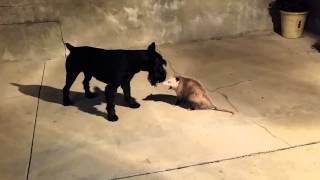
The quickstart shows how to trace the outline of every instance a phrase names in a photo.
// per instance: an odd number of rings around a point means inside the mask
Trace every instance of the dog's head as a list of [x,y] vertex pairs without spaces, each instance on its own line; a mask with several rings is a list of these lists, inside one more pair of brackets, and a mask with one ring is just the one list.
[[147,51],[148,55],[148,65],[149,63],[148,72],[149,72],[148,77],[149,82],[154,86],[158,83],[159,83],[163,82],[166,78],[166,71],[164,67],[165,65],[166,67],[167,63],[163,58],[157,51],[156,53],[156,46],[154,42],[151,44],[150,44]]

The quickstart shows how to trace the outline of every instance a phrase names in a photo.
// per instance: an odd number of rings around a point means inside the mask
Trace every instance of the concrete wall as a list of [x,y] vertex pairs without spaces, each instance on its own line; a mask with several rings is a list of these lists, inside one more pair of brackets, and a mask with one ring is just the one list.
[[[152,41],[156,41],[156,43],[173,43],[183,41],[206,39],[234,35],[247,32],[272,29],[272,24],[268,12],[268,5],[271,0],[170,0],[1,0],[0,5],[0,24],[6,25],[0,25],[0,34],[4,26],[10,26],[11,24],[24,23],[30,26],[44,22],[57,21],[61,22],[64,40],[72,43],[76,45],[83,45],[83,44],[108,48],[131,48],[144,47]],[[53,34],[60,34],[55,27],[51,32],[46,29],[39,35],[43,38],[49,37]],[[0,41],[12,43],[13,40],[2,34],[0,37]],[[19,41],[29,38],[18,33]],[[39,45],[46,44],[46,40],[40,40]],[[6,53],[11,55],[10,49],[6,48]],[[20,27],[18,31],[24,31],[24,26]],[[0,49],[0,54],[5,51]],[[5,27],[5,32],[9,31]],[[0,48],[5,48],[2,44]],[[38,35],[39,31],[34,32]]]

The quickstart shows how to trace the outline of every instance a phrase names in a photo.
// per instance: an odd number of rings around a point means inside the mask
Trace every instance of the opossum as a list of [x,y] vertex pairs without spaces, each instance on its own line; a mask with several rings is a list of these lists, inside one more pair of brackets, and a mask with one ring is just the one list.
[[176,76],[168,79],[162,83],[164,85],[175,91],[177,95],[177,98],[176,105],[178,105],[183,102],[185,102],[189,104],[191,110],[201,110],[210,109],[218,111],[228,112],[229,113],[233,114],[235,113],[229,110],[219,108],[213,104],[206,91],[204,87],[197,81],[193,79],[180,76]]

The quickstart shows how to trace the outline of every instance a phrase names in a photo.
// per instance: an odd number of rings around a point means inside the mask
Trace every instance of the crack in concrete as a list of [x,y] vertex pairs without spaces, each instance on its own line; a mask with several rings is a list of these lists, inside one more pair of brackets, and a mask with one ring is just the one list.
[[202,162],[195,164],[188,165],[165,169],[163,170],[148,172],[127,176],[112,178],[109,180],[114,180],[127,179],[131,178],[144,176],[156,174],[184,169],[194,167],[207,165],[211,164],[215,164],[224,162],[229,161],[241,159],[263,155],[279,152],[295,149],[308,146],[316,145],[320,144],[320,141],[315,141],[309,143],[296,145],[283,148],[275,149],[274,150],[262,151],[254,153],[246,154],[244,155],[227,158],[216,160],[212,161]]
[[219,87],[216,88],[212,90],[210,89],[208,89],[208,91],[213,93],[221,89],[223,89],[233,87],[244,83],[254,81],[252,80],[243,80],[245,81],[241,81],[226,85]]
[[220,92],[220,91],[216,92],[223,96],[229,105],[237,112],[239,112],[239,111],[235,105],[231,102],[229,98],[226,94]]
[[206,87],[204,88],[206,88],[208,92],[213,93],[217,93],[223,96],[229,105],[237,112],[239,112],[238,108],[232,103],[227,95],[217,90],[219,90],[227,88],[234,87],[241,84],[248,82],[255,81],[253,80],[243,80],[245,81],[241,81],[226,85],[219,87],[218,87],[214,89],[213,90]]
[[[246,81],[241,81],[231,84],[223,86],[216,88],[213,90],[208,89],[208,91],[214,93],[212,92],[216,92],[223,96],[226,100],[231,107],[232,105],[232,109],[233,107],[235,111],[239,112],[235,105],[232,104],[227,95],[219,91],[218,90],[222,89],[236,86],[246,82],[250,82],[254,80],[244,80]],[[252,122],[261,128],[265,130],[268,134],[277,139],[281,141],[286,144],[286,145],[291,146],[288,142],[281,138],[277,136],[273,133],[267,128],[264,126],[253,120],[250,121]]]
[[244,83],[253,81],[255,80],[243,80],[245,81],[241,81],[230,84],[224,86],[218,87],[212,90],[213,89],[206,88],[208,92],[215,93],[217,93],[223,96],[229,105],[237,112],[239,112],[238,108],[232,103],[227,95],[217,90],[221,90],[221,89],[233,87]]
[[249,120],[258,126],[263,129],[270,135],[276,139],[280,140],[281,141],[290,147],[292,145],[288,143],[288,142],[281,138],[277,136],[273,133],[266,127],[260,124],[256,121],[254,120]]
[[[263,129],[270,135],[276,139],[280,140],[281,141],[286,144],[286,145],[291,146],[288,142],[281,138],[277,136],[273,133],[266,127],[260,124],[257,121],[253,120],[249,120],[258,126]],[[236,106],[232,104],[232,103],[229,99],[227,95],[219,91],[216,92],[218,93],[224,97],[230,106],[232,106],[233,109],[237,112],[239,112]]]

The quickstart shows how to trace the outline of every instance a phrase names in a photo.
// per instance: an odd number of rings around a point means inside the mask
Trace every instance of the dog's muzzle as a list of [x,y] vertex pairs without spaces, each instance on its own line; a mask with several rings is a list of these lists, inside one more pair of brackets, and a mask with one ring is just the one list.
[[148,78],[151,84],[151,85],[155,86],[157,83],[161,83],[161,82],[165,81],[167,72],[166,71],[163,67],[162,65],[161,67],[156,70],[157,71],[149,72]]

